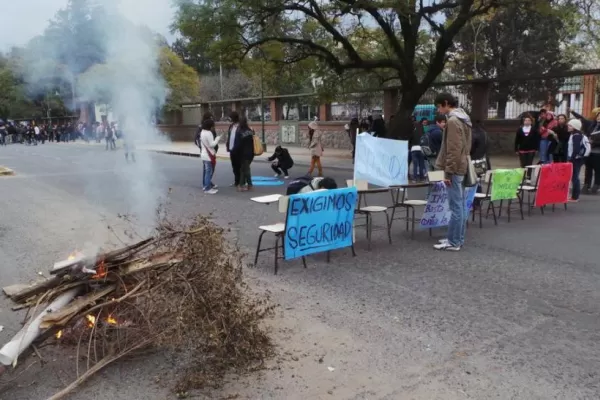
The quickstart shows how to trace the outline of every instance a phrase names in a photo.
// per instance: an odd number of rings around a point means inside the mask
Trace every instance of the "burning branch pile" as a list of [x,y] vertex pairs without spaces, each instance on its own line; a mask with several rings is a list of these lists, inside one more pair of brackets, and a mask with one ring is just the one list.
[[263,361],[271,352],[271,343],[260,322],[271,310],[266,301],[252,296],[243,284],[241,272],[242,258],[237,250],[230,248],[222,229],[200,216],[194,223],[186,227],[178,227],[163,221],[153,237],[124,248],[91,256],[74,254],[64,261],[57,263],[51,271],[51,278],[28,286],[16,285],[3,288],[4,293],[17,304],[14,309],[27,308],[29,318],[23,329],[0,350],[0,364],[16,367],[18,362],[42,343],[57,342],[74,346],[77,352],[77,379],[52,399],[62,398],[90,376],[115,360],[147,348],[170,349],[186,352],[195,363],[188,365],[175,389],[180,391],[210,383],[216,384],[226,371],[238,368],[248,368]]

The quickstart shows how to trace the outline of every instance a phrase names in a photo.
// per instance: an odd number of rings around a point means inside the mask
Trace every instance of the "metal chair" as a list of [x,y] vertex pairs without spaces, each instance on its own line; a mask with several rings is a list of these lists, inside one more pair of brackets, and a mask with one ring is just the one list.
[[380,213],[384,213],[386,218],[386,227],[389,244],[392,244],[391,233],[391,224],[387,206],[367,205],[366,194],[373,193],[384,193],[390,190],[386,188],[369,189],[367,181],[361,180],[356,181],[351,180],[346,181],[348,187],[356,186],[359,195],[355,213],[360,215],[364,215],[366,219],[366,225],[354,225],[357,227],[366,226],[366,233],[368,244],[368,250],[371,250],[371,245],[373,228],[372,219],[372,214]]

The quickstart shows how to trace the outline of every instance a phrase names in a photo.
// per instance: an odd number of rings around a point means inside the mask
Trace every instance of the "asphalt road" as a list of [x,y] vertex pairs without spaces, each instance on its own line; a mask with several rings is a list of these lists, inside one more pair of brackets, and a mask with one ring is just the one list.
[[[200,399],[232,395],[255,399],[600,399],[600,274],[595,249],[600,228],[599,198],[586,197],[579,203],[541,217],[537,211],[524,221],[502,219],[497,227],[485,220],[483,229],[470,227],[465,248],[460,253],[438,253],[431,246],[442,231],[430,238],[426,232],[418,232],[412,241],[399,223],[393,227],[393,245],[388,245],[382,232],[375,233],[373,251],[367,252],[363,232],[357,232],[357,258],[352,258],[347,250],[334,253],[330,265],[320,256],[310,257],[307,270],[298,262],[283,263],[278,276],[272,276],[271,258],[265,253],[255,269],[247,269],[248,280],[257,291],[270,290],[273,301],[281,305],[271,325],[285,360],[273,360],[260,376],[253,375],[231,382],[220,393],[199,393]],[[74,249],[117,241],[109,226],[117,233],[126,228],[119,214],[141,213],[141,231],[151,223],[150,212],[158,195],[168,199],[168,212],[177,217],[190,217],[198,213],[212,214],[217,222],[232,227],[242,247],[252,252],[257,238],[257,226],[281,220],[275,205],[265,206],[249,202],[251,196],[282,192],[284,187],[259,187],[255,193],[238,193],[226,186],[232,181],[228,163],[219,161],[214,182],[223,187],[215,197],[201,194],[201,167],[199,159],[147,153],[139,154],[139,165],[126,165],[122,152],[107,152],[95,146],[54,144],[34,147],[16,145],[0,148],[0,164],[16,170],[15,177],[0,177],[0,283],[4,285],[32,279]],[[73,397],[77,399],[167,399],[168,391],[153,383],[156,371],[163,371],[165,361],[154,356],[142,361],[120,364],[101,374]],[[54,356],[46,367],[32,366],[0,399],[44,399],[67,383],[68,361]],[[3,300],[0,305],[1,342],[8,340],[19,328],[17,315],[9,310],[9,304]],[[267,163],[253,163],[254,176],[271,176]],[[352,176],[350,171],[332,170],[330,175],[340,183]],[[377,195],[369,203],[389,205],[389,196]],[[292,176],[302,175],[305,167],[300,167]]]

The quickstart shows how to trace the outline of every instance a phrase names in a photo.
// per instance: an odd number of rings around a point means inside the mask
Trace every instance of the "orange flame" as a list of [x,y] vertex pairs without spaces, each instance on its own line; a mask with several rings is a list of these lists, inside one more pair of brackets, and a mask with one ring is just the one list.
[[97,273],[91,277],[94,279],[99,279],[105,277],[107,274],[104,261],[101,261],[98,265],[97,270],[96,268]]
[[106,321],[109,325],[113,325],[114,326],[118,325],[118,323],[116,319],[110,315],[109,315],[106,320]]
[[91,328],[95,325],[96,321],[96,317],[92,316],[94,315],[86,315],[86,318],[88,322],[88,326]]
[[59,330],[55,335],[56,339],[61,339],[62,335],[63,335],[63,331],[61,330]]

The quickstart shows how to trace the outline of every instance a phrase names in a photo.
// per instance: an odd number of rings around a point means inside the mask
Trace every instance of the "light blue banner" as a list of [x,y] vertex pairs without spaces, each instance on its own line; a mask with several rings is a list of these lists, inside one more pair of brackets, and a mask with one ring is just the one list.
[[354,180],[365,180],[374,185],[386,187],[394,185],[406,185],[408,182],[408,142],[404,141],[380,138],[376,138],[368,134],[359,134],[356,139],[356,143],[354,169]]
[[286,228],[284,240],[285,260],[291,260],[302,256],[352,246],[354,214],[358,194],[355,187],[311,192],[302,194],[290,195],[286,219]]
[[[420,229],[428,229],[447,226],[451,216],[446,185],[442,182],[436,182],[431,188],[425,208],[420,223]],[[472,208],[478,185],[465,188],[463,195],[464,197],[465,213],[468,215]]]

